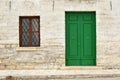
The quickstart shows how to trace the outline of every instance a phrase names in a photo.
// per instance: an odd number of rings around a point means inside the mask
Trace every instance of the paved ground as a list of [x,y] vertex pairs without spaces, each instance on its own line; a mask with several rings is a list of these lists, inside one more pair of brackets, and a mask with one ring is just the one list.
[[20,79],[22,78],[18,79],[0,79],[1,80],[120,80],[120,78],[89,78],[83,79],[85,78],[75,79],[38,79],[40,78],[35,79],[29,78],[28,79],[24,78]]
[[20,77],[15,76],[17,77],[13,76],[9,76],[5,77],[1,77],[1,79],[0,80],[120,80],[120,77],[115,77],[109,76],[111,77],[103,76],[104,77],[97,76],[99,77],[94,76],[90,77],[92,76],[87,77],[81,76],[73,76],[75,77],[71,76],[20,76],[22,77],[18,76]]
[[59,79],[60,77],[56,79],[55,77],[54,79],[45,77],[43,79],[43,75],[42,77],[33,77],[35,76],[29,77],[14,77],[8,76],[10,77],[5,77],[0,79],[1,80],[120,80],[120,77],[106,77],[102,78],[104,77],[94,78],[84,78],[80,77],[82,78],[69,79],[63,79],[65,78]]
[[74,80],[120,80],[120,77],[116,77],[118,78],[89,78],[83,79],[85,78],[77,79],[71,79]]
[[[62,79],[65,80],[120,80],[120,76],[119,78],[92,78],[82,79],[84,78],[78,79]],[[51,80],[56,80],[54,79],[48,79]],[[62,80],[60,79],[55,79],[58,80]]]

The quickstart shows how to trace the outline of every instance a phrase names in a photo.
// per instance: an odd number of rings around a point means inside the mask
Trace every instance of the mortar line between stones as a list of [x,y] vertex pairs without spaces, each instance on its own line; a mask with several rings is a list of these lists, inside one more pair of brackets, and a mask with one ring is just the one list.
[[55,4],[54,0],[53,1],[53,13],[54,11],[54,5],[55,7],[54,2]]
[[112,11],[112,1],[110,1],[110,7]]
[[11,12],[11,1],[9,1],[9,9]]

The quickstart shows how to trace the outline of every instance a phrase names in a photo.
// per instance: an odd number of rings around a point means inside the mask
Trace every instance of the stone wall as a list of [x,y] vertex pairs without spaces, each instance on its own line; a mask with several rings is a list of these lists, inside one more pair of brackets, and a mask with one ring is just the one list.
[[[88,67],[84,69],[110,69],[116,68],[119,69],[120,67],[120,56],[119,52],[120,48],[120,37],[119,33],[120,31],[119,27],[120,19],[120,12],[119,8],[120,2],[119,0],[0,0],[0,68],[1,70],[8,69],[38,69],[73,69],[83,69],[85,68],[83,67],[66,67],[65,64],[65,11],[96,11],[96,24],[97,32],[96,30],[97,36],[97,66],[95,67]],[[19,16],[40,16],[40,20],[41,34],[40,32],[41,38],[41,45],[40,47],[36,47],[26,48],[19,47]]]

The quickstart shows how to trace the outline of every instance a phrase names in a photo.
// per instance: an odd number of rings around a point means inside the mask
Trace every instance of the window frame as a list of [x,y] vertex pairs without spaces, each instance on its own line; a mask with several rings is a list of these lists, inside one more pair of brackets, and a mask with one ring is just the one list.
[[[19,46],[22,47],[40,47],[40,16],[19,16]],[[22,29],[22,19],[29,19],[29,24],[30,30],[29,28],[28,32],[30,36],[29,40],[29,44],[27,45],[22,45],[22,32],[23,34]],[[38,20],[38,36],[39,42],[38,40],[38,45],[32,45],[32,33],[31,35],[32,31],[32,24],[31,20],[35,18],[39,19]]]

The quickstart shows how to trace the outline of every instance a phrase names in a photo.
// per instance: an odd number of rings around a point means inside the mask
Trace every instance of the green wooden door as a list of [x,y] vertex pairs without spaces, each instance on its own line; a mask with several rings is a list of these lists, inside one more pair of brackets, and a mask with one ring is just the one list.
[[66,12],[65,16],[66,20],[66,65],[69,66],[95,66],[96,64],[96,23],[95,12]]

